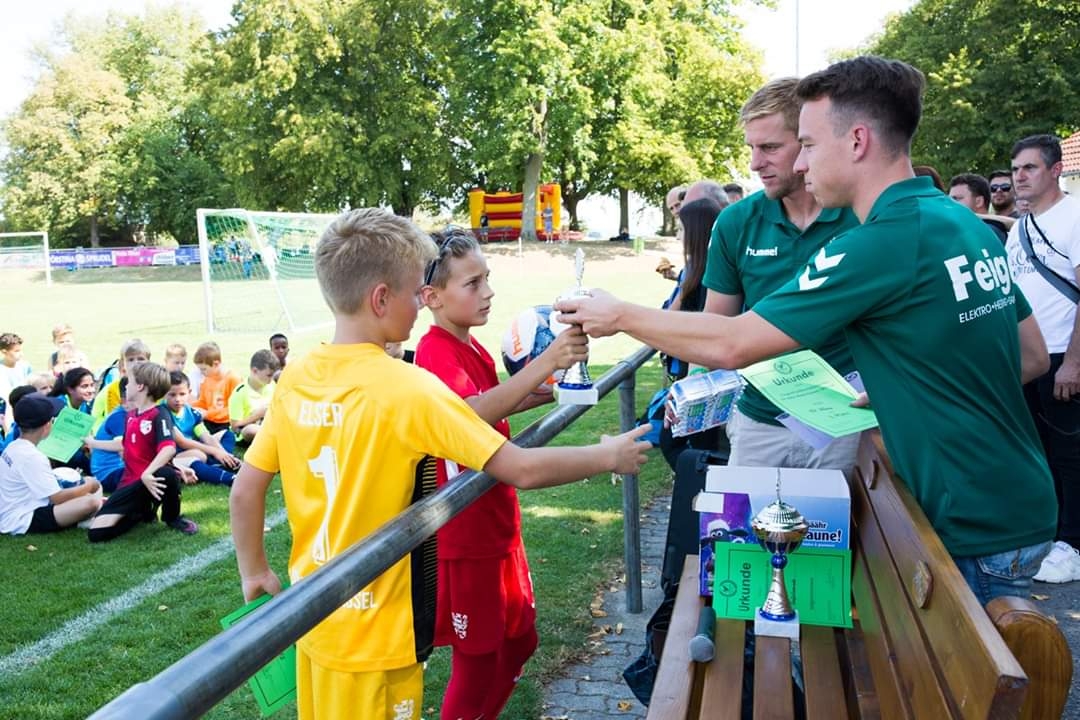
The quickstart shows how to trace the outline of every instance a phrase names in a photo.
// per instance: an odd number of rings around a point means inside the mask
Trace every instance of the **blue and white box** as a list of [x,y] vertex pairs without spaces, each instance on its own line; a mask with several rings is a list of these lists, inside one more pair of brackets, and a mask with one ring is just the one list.
[[713,370],[715,371],[694,373],[672,384],[670,392],[671,402],[675,417],[671,430],[673,436],[678,437],[704,431],[727,421],[742,392],[744,381],[738,372],[729,370]]
[[803,546],[850,550],[850,496],[848,484],[842,472],[838,470],[720,466],[710,466],[706,475],[705,490],[695,498],[694,507],[699,513],[700,545],[700,595],[711,597],[714,584],[714,543],[719,542],[757,543],[751,527],[752,518],[765,507],[776,500],[777,473],[779,473],[781,499],[798,510],[806,519],[810,527]]

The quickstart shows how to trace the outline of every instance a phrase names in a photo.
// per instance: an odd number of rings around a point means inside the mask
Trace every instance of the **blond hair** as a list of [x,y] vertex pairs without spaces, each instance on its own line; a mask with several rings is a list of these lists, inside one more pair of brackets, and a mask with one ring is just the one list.
[[67,334],[73,334],[74,331],[71,325],[67,323],[57,323],[52,329],[52,334],[53,342],[56,343],[61,336]]
[[377,208],[366,208],[349,211],[338,216],[324,232],[317,245],[315,253],[315,268],[321,292],[327,304],[335,314],[352,315],[359,310],[366,295],[379,283],[385,283],[395,290],[399,290],[410,273],[419,274],[436,255],[436,246],[428,236],[409,220]]
[[194,359],[195,365],[212,365],[216,362],[221,362],[221,350],[217,343],[212,341],[201,343],[195,352]]
[[792,77],[785,77],[771,81],[756,91],[740,110],[740,120],[744,125],[751,121],[762,117],[779,113],[783,116],[785,127],[793,132],[797,133],[801,103],[795,91],[800,80]]
[[140,339],[137,338],[126,341],[121,348],[121,356],[125,361],[129,356],[138,355],[144,355],[148,360],[151,356],[151,352],[149,346]]
[[187,350],[182,344],[174,343],[166,347],[164,355],[166,360],[173,358],[187,358]]

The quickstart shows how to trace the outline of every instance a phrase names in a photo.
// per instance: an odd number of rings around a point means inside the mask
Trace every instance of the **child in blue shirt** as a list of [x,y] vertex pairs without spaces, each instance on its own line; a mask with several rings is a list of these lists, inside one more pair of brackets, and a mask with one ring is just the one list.
[[[123,458],[119,452],[103,449],[95,449],[90,456],[90,466],[92,475],[99,481],[104,492],[111,493],[116,490],[124,470]],[[127,412],[130,408],[126,396],[128,377],[121,377],[119,384],[121,405],[109,414],[94,435],[95,439],[106,440],[122,439],[125,432]]]
[[174,424],[174,438],[179,450],[172,463],[180,467],[190,467],[199,482],[231,486],[240,462],[231,452],[235,445],[235,437],[231,431],[224,430],[212,435],[203,424],[202,415],[188,404],[190,397],[190,381],[183,372],[173,370],[170,374],[171,388],[161,403],[172,413]]

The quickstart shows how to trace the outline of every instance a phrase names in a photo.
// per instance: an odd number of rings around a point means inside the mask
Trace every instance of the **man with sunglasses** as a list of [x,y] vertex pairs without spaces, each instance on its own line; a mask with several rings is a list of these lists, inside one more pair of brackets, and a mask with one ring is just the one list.
[[1012,177],[1017,199],[1029,201],[1031,211],[1016,222],[1009,235],[1006,247],[1011,274],[1030,303],[1050,354],[1049,372],[1025,385],[1025,399],[1034,418],[1054,481],[1059,504],[1057,536],[1054,548],[1046,558],[1034,580],[1059,583],[1080,580],[1080,554],[1075,548],[1080,545],[1080,331],[1076,287],[1080,282],[1080,201],[1063,193],[1058,184],[1063,165],[1060,140],[1054,135],[1034,135],[1018,141],[1012,149]]
[[1012,175],[1010,171],[1001,169],[991,172],[988,178],[991,198],[991,212],[996,215],[1016,218],[1020,217],[1020,213],[1016,206],[1012,182]]

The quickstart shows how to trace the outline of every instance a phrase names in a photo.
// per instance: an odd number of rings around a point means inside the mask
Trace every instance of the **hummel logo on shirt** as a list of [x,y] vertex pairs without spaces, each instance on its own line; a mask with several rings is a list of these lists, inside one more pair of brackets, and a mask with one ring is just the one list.
[[778,247],[775,247],[758,249],[747,247],[746,250],[746,255],[756,257],[763,256],[774,257],[778,257]]

